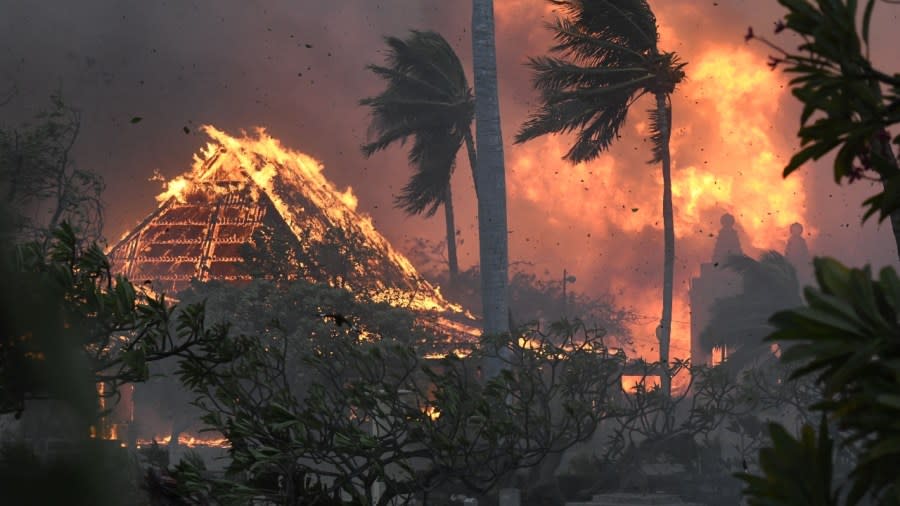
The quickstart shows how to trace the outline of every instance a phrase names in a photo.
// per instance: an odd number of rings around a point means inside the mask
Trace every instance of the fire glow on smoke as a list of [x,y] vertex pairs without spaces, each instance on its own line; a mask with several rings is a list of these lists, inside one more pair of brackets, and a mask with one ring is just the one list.
[[[770,70],[763,59],[741,46],[715,46],[689,59],[688,79],[673,97],[673,132],[671,143],[676,242],[676,269],[671,357],[689,357],[690,350],[689,277],[699,274],[699,264],[710,260],[722,213],[736,216],[745,255],[755,256],[766,249],[783,252],[790,224],[801,222],[809,235],[815,235],[815,228],[807,223],[805,193],[800,175],[782,179],[782,170],[792,148],[773,126],[788,95],[785,76]],[[632,328],[637,354],[651,360],[658,358],[654,334],[661,313],[662,255],[662,168],[645,163],[651,157],[646,110],[654,104],[643,98],[633,106],[621,138],[611,151],[590,162],[573,166],[561,159],[573,141],[569,136],[549,136],[508,150],[511,230],[534,230],[524,224],[541,220],[541,237],[511,233],[511,250],[544,265],[565,255],[564,265],[590,283],[606,286],[620,305],[634,309],[640,319]]]
[[[739,43],[706,46],[701,52],[686,54],[688,78],[673,97],[673,135],[671,141],[676,237],[676,267],[672,357],[689,357],[690,328],[689,279],[698,273],[700,263],[709,261],[722,214],[728,212],[736,216],[745,253],[754,256],[765,249],[783,250],[791,222],[802,222],[809,237],[817,233],[815,225],[808,223],[802,176],[782,179],[781,171],[794,146],[787,144],[792,137],[775,129],[779,112],[789,96],[785,76],[766,67],[765,59]],[[638,355],[653,361],[658,355],[654,334],[661,310],[662,246],[662,185],[660,167],[645,163],[650,156],[646,110],[654,104],[643,99],[634,105],[621,138],[611,151],[592,162],[572,166],[561,159],[572,141],[568,136],[550,136],[507,148],[511,260],[533,261],[540,270],[557,271],[565,267],[579,276],[576,291],[613,293],[619,305],[633,309],[641,318],[632,328]],[[298,167],[306,176],[321,179],[323,188],[353,211],[367,231],[375,232],[369,217],[356,210],[358,203],[351,189],[339,191],[321,175],[321,165],[308,156],[289,150],[260,130],[258,138],[233,138],[212,127],[204,129],[216,141],[207,147],[206,157],[221,144],[246,167],[258,164],[245,153],[263,153],[274,162]],[[171,180],[159,200],[180,195],[200,173],[203,157],[197,157],[192,175]],[[270,163],[250,173],[261,187],[269,184],[276,164]],[[661,47],[677,39],[677,33],[663,23]],[[391,251],[408,272],[416,272],[412,265],[391,247]]]

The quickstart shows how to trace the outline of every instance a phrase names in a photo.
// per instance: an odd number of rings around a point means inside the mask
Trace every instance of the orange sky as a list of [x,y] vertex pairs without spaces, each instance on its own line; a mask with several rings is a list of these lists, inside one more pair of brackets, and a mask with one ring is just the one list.
[[[662,50],[677,50],[688,63],[688,78],[673,98],[673,135],[671,143],[677,247],[672,355],[684,357],[688,354],[690,312],[687,302],[689,278],[697,273],[700,262],[709,260],[722,213],[729,212],[737,217],[748,253],[768,249],[783,250],[789,224],[797,221],[808,223],[803,176],[782,181],[780,170],[791,146],[774,126],[780,110],[787,106],[784,75],[771,72],[757,52],[745,45],[737,30],[713,39],[701,37],[692,23],[710,15],[683,1],[680,7],[658,10]],[[564,136],[544,138],[507,150],[510,200],[511,250],[514,256],[548,266],[564,265],[588,284],[604,284],[622,304],[632,307],[643,317],[634,330],[639,351],[650,355],[660,310],[662,247],[662,185],[659,167],[646,164],[649,154],[646,110],[654,106],[650,98],[636,103],[618,145],[595,161],[571,167],[560,160],[572,141]],[[547,31],[524,28],[539,25],[537,12],[524,17],[518,1],[503,5],[498,13],[498,28],[528,33],[533,55],[549,45]],[[813,225],[809,236],[817,235]]]
[[[156,169],[169,178],[189,169],[192,154],[206,141],[194,128],[206,122],[232,133],[261,125],[282,142],[325,163],[325,175],[342,188],[351,186],[362,210],[371,214],[377,227],[399,247],[408,237],[424,236],[440,241],[443,229],[440,212],[434,219],[408,218],[391,206],[408,173],[404,152],[397,148],[365,161],[358,148],[366,139],[367,116],[357,100],[378,92],[382,85],[363,67],[383,61],[381,35],[402,35],[409,29],[435,29],[446,37],[470,66],[469,3],[432,0],[348,1],[282,0],[266,2],[222,1],[123,4],[104,0],[85,0],[75,12],[59,1],[15,4],[0,25],[0,82],[13,81],[21,91],[16,102],[7,106],[10,118],[23,118],[44,104],[48,92],[61,86],[68,100],[83,110],[84,124],[76,161],[107,175],[107,235],[117,237],[153,209],[160,183],[148,180]],[[686,62],[688,79],[675,94],[672,143],[677,239],[674,356],[686,355],[688,311],[684,304],[688,280],[710,256],[720,214],[735,213],[747,252],[783,247],[793,220],[805,223],[812,252],[831,254],[850,262],[898,263],[887,227],[859,226],[859,202],[872,191],[860,184],[846,190],[833,186],[827,162],[782,181],[779,174],[794,145],[798,108],[786,89],[786,77],[766,67],[766,49],[742,40],[748,24],[763,34],[781,14],[775,0],[651,1],[660,25],[662,50],[677,51]],[[647,165],[646,102],[635,104],[621,139],[608,154],[591,163],[574,167],[561,160],[570,139],[550,136],[516,147],[510,140],[535,104],[525,59],[546,53],[551,37],[543,25],[555,15],[543,0],[496,0],[501,110],[508,176],[511,260],[533,261],[537,272],[558,276],[564,267],[578,277],[574,289],[595,293],[610,291],[646,318],[634,330],[641,349],[648,352],[659,311],[662,252],[660,168]],[[477,261],[475,207],[469,167],[462,156],[454,180],[458,228],[462,230],[461,262],[465,267]],[[873,31],[874,58],[892,72],[900,67],[893,31],[900,8],[879,4]],[[145,118],[140,124],[128,123],[134,115]]]

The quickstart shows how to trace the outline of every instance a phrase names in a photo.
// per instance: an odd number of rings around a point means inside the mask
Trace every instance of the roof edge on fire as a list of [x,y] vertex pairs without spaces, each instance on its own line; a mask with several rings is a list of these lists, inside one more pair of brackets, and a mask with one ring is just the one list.
[[447,301],[438,288],[422,278],[409,260],[375,229],[371,217],[357,210],[358,201],[349,186],[343,193],[323,175],[323,164],[308,155],[285,147],[262,128],[255,129],[255,137],[243,132],[235,138],[209,124],[201,128],[212,139],[194,156],[191,170],[168,181],[163,192],[156,196],[159,206],[108,251],[118,270],[132,278],[169,279],[173,288],[192,279],[231,279],[224,272],[225,262],[240,263],[234,244],[247,242],[260,226],[274,226],[290,234],[294,241],[321,241],[335,229],[345,240],[352,236],[367,251],[367,258],[348,267],[355,278],[369,280],[373,286],[344,286],[354,291],[367,289],[375,298],[412,309],[456,314],[471,322],[475,318],[457,304]]

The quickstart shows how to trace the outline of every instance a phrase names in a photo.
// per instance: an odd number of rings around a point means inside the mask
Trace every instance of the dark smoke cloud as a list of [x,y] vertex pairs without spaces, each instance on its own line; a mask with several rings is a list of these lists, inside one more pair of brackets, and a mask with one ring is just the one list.
[[[101,171],[107,179],[107,235],[113,240],[153,209],[160,183],[148,181],[155,168],[169,179],[189,168],[191,156],[206,140],[196,127],[207,122],[231,133],[261,125],[285,144],[323,161],[326,175],[341,187],[352,186],[363,210],[369,212],[382,232],[398,246],[413,235],[441,239],[443,222],[405,217],[392,207],[393,196],[408,177],[404,152],[396,148],[365,161],[358,150],[366,138],[367,114],[356,102],[379,91],[382,84],[363,68],[382,61],[383,35],[403,35],[410,29],[433,29],[443,33],[470,67],[470,2],[459,0],[221,1],[120,2],[93,0],[0,1],[0,90],[13,81],[21,94],[2,110],[3,124],[20,122],[45,106],[48,94],[60,88],[68,102],[83,110],[84,122],[77,163]],[[617,291],[629,301],[628,288],[639,294],[656,293],[661,275],[661,233],[648,214],[646,227],[637,230],[627,224],[634,206],[647,213],[659,208],[655,167],[646,166],[646,142],[637,132],[646,106],[633,111],[623,139],[609,154],[616,163],[615,182],[580,172],[555,158],[539,157],[540,170],[554,174],[554,186],[598,215],[569,216],[560,205],[540,199],[547,178],[532,182],[513,163],[526,155],[565,145],[565,138],[552,138],[514,147],[510,140],[535,103],[525,63],[528,56],[545,54],[551,37],[542,25],[556,16],[542,0],[496,0],[502,118],[509,174],[511,258],[535,262],[535,270],[557,276],[564,267],[580,275],[576,288],[590,292]],[[819,232],[809,240],[814,253],[829,253],[851,263],[898,264],[888,227],[859,226],[859,203],[871,190],[860,185],[838,189],[831,180],[828,160],[791,177],[802,179],[807,195],[807,226]],[[678,51],[689,63],[716,46],[743,46],[742,35],[751,24],[762,34],[781,14],[774,0],[653,1],[661,27],[663,49]],[[718,212],[710,212],[679,242],[677,288],[683,296],[690,276],[710,255],[713,240],[708,234],[718,230]],[[461,263],[469,266],[477,261],[475,205],[468,163],[461,156],[454,179],[458,227],[462,230]],[[684,95],[676,96],[675,127],[683,129],[675,168],[701,164],[699,148],[717,143],[714,133],[698,130],[705,124]],[[882,5],[873,28],[876,60],[893,72],[900,67],[900,57],[891,41],[900,8]],[[799,109],[784,90],[770,124],[776,148],[785,156],[793,146]],[[621,189],[633,202],[613,200],[610,190]],[[766,49],[750,46],[763,63]],[[128,122],[134,115],[144,119],[138,124]]]

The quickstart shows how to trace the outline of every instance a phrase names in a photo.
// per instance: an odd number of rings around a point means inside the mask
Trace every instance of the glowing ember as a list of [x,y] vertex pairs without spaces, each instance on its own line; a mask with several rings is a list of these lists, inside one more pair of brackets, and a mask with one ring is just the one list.
[[[197,437],[187,434],[180,434],[178,438],[178,445],[191,448],[204,447],[229,448],[230,444],[226,438],[220,437]],[[166,446],[170,444],[171,440],[171,434],[164,436],[157,436],[150,440],[140,439],[137,442],[137,447],[140,448],[152,446],[155,443],[161,446]]]
[[432,420],[437,420],[441,415],[440,411],[436,407],[432,405],[425,406],[424,413]]
[[628,393],[635,393],[642,382],[645,390],[648,391],[660,386],[660,380],[658,376],[652,375],[645,376],[639,375],[623,375],[621,381],[622,389]]
[[463,349],[458,348],[450,351],[449,353],[438,352],[433,352],[424,354],[423,358],[427,360],[439,360],[447,357],[452,352],[456,357],[460,358],[464,358],[471,354],[471,350]]

